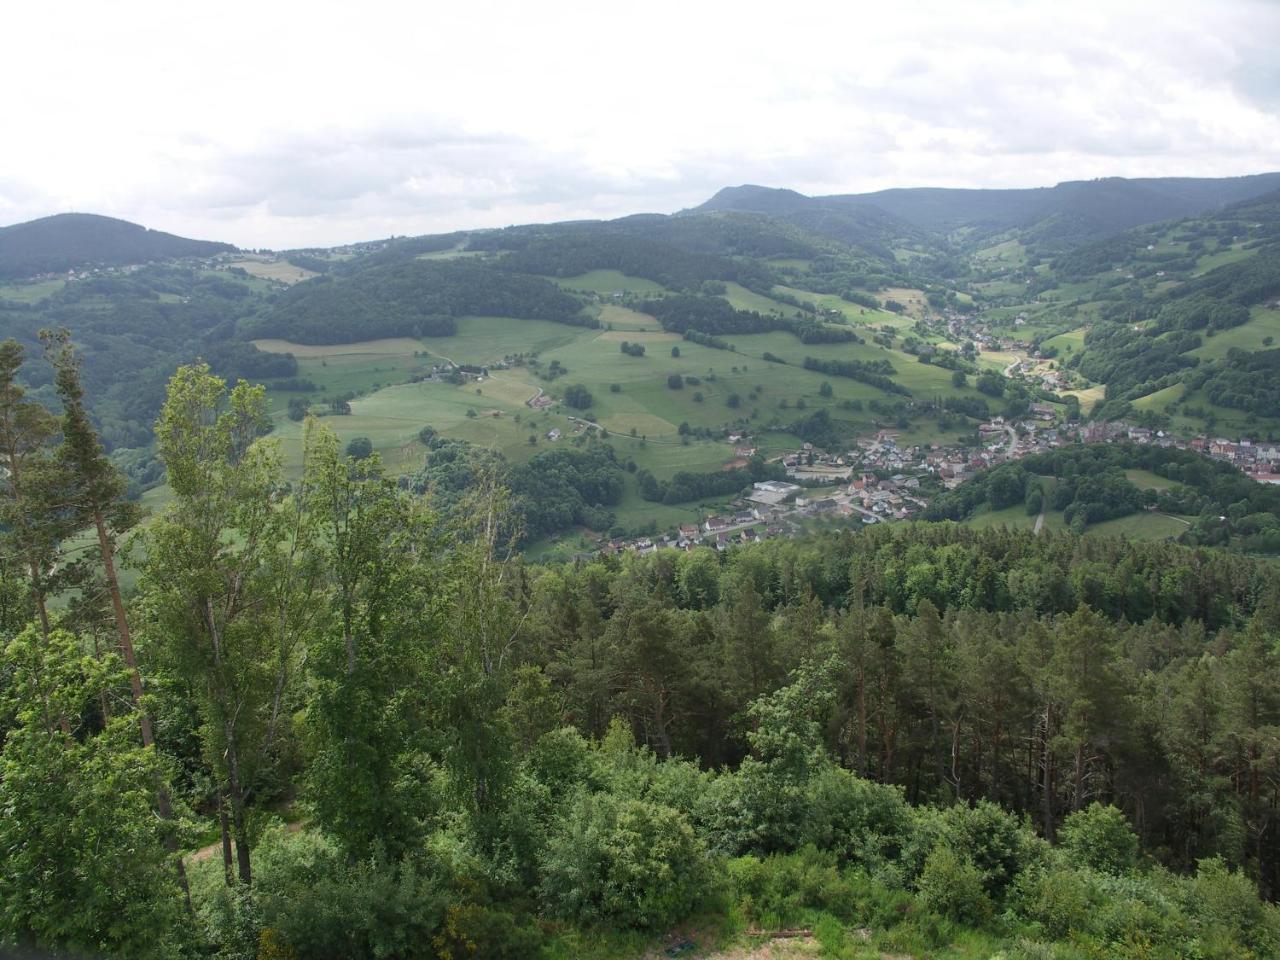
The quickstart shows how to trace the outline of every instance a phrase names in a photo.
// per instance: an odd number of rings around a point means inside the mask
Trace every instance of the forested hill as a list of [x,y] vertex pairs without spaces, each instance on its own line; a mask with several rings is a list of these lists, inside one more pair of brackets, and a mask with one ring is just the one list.
[[161,260],[208,256],[236,250],[230,244],[184,238],[113,218],[89,214],[61,214],[0,228],[0,279],[13,279],[96,266],[117,266]]
[[1117,178],[1064,182],[1050,188],[1016,189],[988,189],[906,188],[862,194],[808,197],[794,191],[750,185],[723,189],[710,200],[689,212],[751,211],[813,225],[824,217],[848,221],[855,217],[868,226],[878,218],[881,230],[890,222],[939,235],[965,230],[982,237],[1012,229],[1032,229],[1067,246],[1143,224],[1200,213],[1252,198],[1280,187],[1280,172],[1252,176],[1216,179],[1178,178],[1132,179]]

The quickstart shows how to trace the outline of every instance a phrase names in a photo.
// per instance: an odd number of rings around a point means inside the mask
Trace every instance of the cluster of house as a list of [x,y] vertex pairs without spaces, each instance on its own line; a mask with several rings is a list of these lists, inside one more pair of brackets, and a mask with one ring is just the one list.
[[1261,442],[1246,438],[1235,440],[1199,436],[1189,439],[1175,437],[1162,431],[1135,426],[1121,422],[1098,422],[1087,424],[1079,429],[1079,438],[1086,443],[1123,441],[1192,450],[1210,458],[1232,464],[1256,482],[1280,484],[1280,443],[1272,441]]
[[1059,425],[1039,418],[1052,410],[1038,411],[1033,407],[1025,420],[1010,423],[998,417],[979,426],[979,447],[927,447],[901,444],[899,434],[887,430],[857,441],[853,449],[837,454],[817,449],[810,444],[779,458],[790,479],[757,482],[725,512],[708,516],[698,524],[686,524],[663,536],[608,541],[600,552],[614,554],[631,549],[643,553],[665,548],[688,550],[708,544],[718,549],[801,532],[807,519],[842,518],[869,524],[912,519],[928,506],[927,488],[952,489],[980,470],[1075,442],[1096,443],[1130,442],[1188,449],[1234,465],[1256,481],[1280,484],[1280,443],[1198,437],[1189,440],[1122,422]]

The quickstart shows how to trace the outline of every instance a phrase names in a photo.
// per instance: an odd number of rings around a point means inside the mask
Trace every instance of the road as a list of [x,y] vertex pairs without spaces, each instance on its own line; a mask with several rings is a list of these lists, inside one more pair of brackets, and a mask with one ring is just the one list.
[[1004,428],[1009,438],[1009,442],[1005,452],[1006,458],[1012,458],[1015,451],[1018,438],[1017,434],[1013,427],[1006,425]]

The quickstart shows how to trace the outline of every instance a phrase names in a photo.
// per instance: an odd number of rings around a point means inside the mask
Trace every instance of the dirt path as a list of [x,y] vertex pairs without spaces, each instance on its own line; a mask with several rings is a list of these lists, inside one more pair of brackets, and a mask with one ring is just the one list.
[[1036,519],[1033,529],[1033,534],[1039,534],[1043,527],[1045,521],[1047,505],[1042,500],[1042,508]]

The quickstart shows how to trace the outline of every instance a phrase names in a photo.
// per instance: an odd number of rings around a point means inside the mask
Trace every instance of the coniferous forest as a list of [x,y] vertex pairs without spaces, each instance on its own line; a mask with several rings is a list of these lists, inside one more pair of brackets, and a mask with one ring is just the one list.
[[[1280,950],[1280,649],[1280,572],[1272,562],[1225,551],[1054,532],[1038,536],[936,523],[835,531],[719,552],[706,548],[543,566],[523,560],[514,495],[480,467],[446,515],[389,477],[377,456],[351,458],[321,422],[309,421],[301,476],[290,482],[266,421],[263,388],[226,382],[201,363],[176,370],[154,431],[172,497],[143,519],[94,430],[72,341],[53,332],[35,357],[11,340],[0,347],[0,453],[4,468],[0,614],[0,944],[89,956],[261,958],[626,957],[806,929],[828,956],[1270,957]],[[23,371],[42,365],[60,401],[53,412],[23,394]]]

